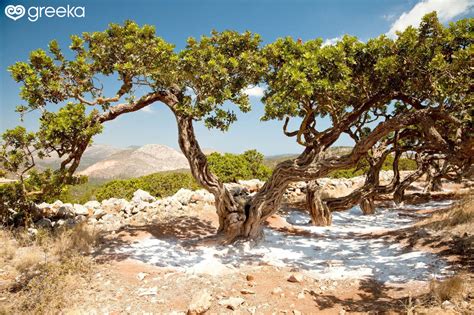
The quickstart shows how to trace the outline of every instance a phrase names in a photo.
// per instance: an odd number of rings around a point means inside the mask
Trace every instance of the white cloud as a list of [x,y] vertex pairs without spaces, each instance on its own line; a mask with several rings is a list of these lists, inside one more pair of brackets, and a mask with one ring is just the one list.
[[148,113],[152,113],[154,112],[151,108],[151,106],[145,106],[147,107],[143,107],[140,111]]
[[324,46],[333,45],[335,44],[342,39],[342,37],[337,37],[333,38],[325,39],[323,43],[322,44],[323,48]]
[[250,97],[262,97],[264,94],[264,89],[258,86],[253,86],[255,87],[247,87],[243,92],[249,96]]
[[433,11],[437,11],[438,17],[441,22],[446,22],[465,12],[474,5],[474,0],[422,0],[413,7],[410,11],[402,13],[402,14],[392,25],[387,35],[391,37],[396,37],[396,31],[402,31],[409,26],[417,26],[424,15]]
[[382,16],[384,20],[389,21],[389,22],[394,20],[396,18],[395,14],[391,13],[393,14],[386,14]]

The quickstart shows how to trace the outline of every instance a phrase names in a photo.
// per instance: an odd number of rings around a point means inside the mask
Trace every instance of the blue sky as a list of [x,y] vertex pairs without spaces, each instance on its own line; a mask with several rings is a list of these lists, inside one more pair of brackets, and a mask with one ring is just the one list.
[[[178,50],[184,47],[186,39],[190,36],[197,37],[214,29],[219,30],[232,29],[240,31],[249,30],[261,34],[265,44],[279,37],[290,36],[306,40],[320,37],[330,42],[345,34],[355,35],[364,41],[384,33],[393,35],[395,30],[417,23],[424,13],[437,10],[442,21],[446,22],[472,15],[473,0],[339,0],[316,1],[302,0],[253,0],[209,0],[193,1],[135,0],[55,1],[51,0],[21,1],[5,1],[1,0],[0,33],[0,132],[19,124],[19,116],[13,109],[22,102],[18,95],[20,86],[11,79],[7,70],[8,66],[18,61],[26,60],[30,51],[39,48],[46,48],[50,40],[57,39],[63,48],[69,46],[69,35],[83,32],[104,30],[110,22],[122,23],[125,19],[132,19],[141,24],[156,25],[157,35],[174,44]],[[301,148],[296,144],[295,140],[285,137],[281,131],[281,122],[259,122],[264,109],[257,96],[251,98],[253,112],[239,115],[239,121],[232,126],[229,132],[224,133],[214,130],[208,130],[198,123],[196,127],[201,146],[227,152],[241,152],[247,149],[255,148],[267,155],[301,152]],[[177,134],[174,117],[160,104],[153,104],[149,110],[128,114],[106,125],[104,132],[95,139],[95,143],[103,143],[121,147],[151,143],[165,144],[177,149]],[[75,18],[41,17],[35,22],[28,21],[26,15],[15,21],[6,17],[3,11],[9,5],[20,5],[26,8],[44,6],[85,6],[85,18]],[[38,114],[30,114],[23,123],[28,128],[34,130],[37,125]],[[341,138],[336,145],[350,145],[348,138]],[[328,126],[329,121],[323,121],[322,125]]]

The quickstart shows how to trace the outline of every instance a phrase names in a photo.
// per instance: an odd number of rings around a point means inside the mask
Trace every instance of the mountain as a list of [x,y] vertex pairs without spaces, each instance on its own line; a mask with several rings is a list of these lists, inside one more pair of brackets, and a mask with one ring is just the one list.
[[152,144],[148,144],[138,148],[130,147],[117,152],[100,161],[89,166],[80,172],[81,175],[86,175],[91,178],[97,178],[108,179],[137,177],[157,172],[184,169],[189,169],[189,165],[187,160],[182,153],[174,149],[164,145]]
[[[123,150],[124,149],[114,147],[110,145],[98,144],[93,144],[85,151],[81,159],[80,165],[78,168],[79,171],[83,170],[92,165],[107,158],[112,155]],[[43,159],[36,159],[36,164],[39,169],[44,169],[49,167],[54,169],[59,167],[61,159],[57,155],[53,154],[51,156]]]

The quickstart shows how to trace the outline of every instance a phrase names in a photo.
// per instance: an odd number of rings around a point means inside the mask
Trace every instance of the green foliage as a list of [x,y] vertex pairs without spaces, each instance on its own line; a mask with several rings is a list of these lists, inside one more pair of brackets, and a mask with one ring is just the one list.
[[97,182],[86,182],[81,184],[75,185],[69,185],[65,187],[59,196],[58,199],[66,203],[76,203],[83,204],[91,200],[96,200],[96,191],[105,183]]
[[28,221],[26,217],[30,215],[32,203],[25,199],[21,185],[17,182],[13,182],[15,183],[0,184],[0,224],[4,225],[8,225],[17,224],[24,221]]
[[[361,176],[367,173],[369,169],[368,163],[364,160],[361,160],[357,166],[347,169],[335,171],[329,174],[329,177],[336,178],[351,178],[357,176]],[[412,171],[417,169],[417,164],[414,160],[406,158],[400,158],[399,163],[399,171]],[[389,171],[393,170],[393,160],[394,160],[393,156],[389,155],[385,160],[382,167],[382,171]]]
[[35,144],[35,133],[27,132],[25,128],[21,126],[18,126],[13,129],[9,129],[2,134],[2,145],[0,149],[0,161],[2,162],[2,166],[4,170],[16,173],[20,172],[22,174],[25,169],[27,170],[34,166],[34,161],[32,160],[31,153],[32,148]]
[[[102,126],[93,121],[93,113],[86,114],[85,105],[68,103],[56,113],[45,110],[40,119],[39,132],[28,132],[22,125],[9,130],[2,135],[2,141],[0,149],[0,161],[2,169],[15,176],[18,182],[12,184],[4,185],[2,196],[2,215],[4,221],[15,222],[29,219],[33,203],[45,201],[51,201],[59,196],[64,190],[66,185],[72,185],[84,182],[87,178],[74,176],[65,166],[55,170],[47,169],[41,172],[34,168],[37,160],[49,156],[52,152],[60,157],[70,154],[74,155],[76,151],[85,149],[91,142],[90,138],[102,130]],[[71,158],[69,162],[76,166],[79,161]]]
[[131,179],[119,180],[114,180],[103,185],[96,190],[94,194],[98,201],[111,198],[120,198],[131,199],[131,198],[136,190],[141,189],[148,192],[152,195],[161,198],[175,194],[179,189],[184,188],[194,190],[200,188],[194,179],[191,174],[182,172],[176,172],[172,173],[157,173],[141,177]]
[[95,110],[89,114],[86,114],[86,109],[84,104],[78,104],[68,103],[56,113],[45,111],[40,119],[40,128],[37,134],[41,146],[39,146],[40,152],[40,157],[48,152],[54,151],[61,157],[66,154],[75,150],[82,145],[87,145],[91,143],[90,139],[95,135],[102,131],[102,126],[94,120]]
[[260,80],[261,74],[265,67],[265,61],[259,52],[260,36],[249,32],[240,33],[233,31],[227,31],[221,32],[213,31],[209,37],[204,36],[198,41],[193,38],[189,38],[186,48],[179,55],[180,82],[178,84],[192,93],[195,97],[188,94],[178,106],[178,110],[183,114],[189,115],[198,120],[204,119],[206,126],[210,128],[215,128],[225,131],[236,119],[235,112],[220,107],[225,101],[229,101],[236,105],[242,112],[248,112],[250,108],[249,98],[243,91],[248,85],[257,84]]
[[[418,29],[411,27],[398,34],[398,39],[391,39],[383,35],[363,43],[353,37],[345,36],[334,45],[322,46],[322,41],[318,39],[302,42],[287,38],[280,39],[266,46],[263,51],[269,66],[263,77],[268,87],[264,97],[265,109],[264,119],[282,119],[287,116],[294,117],[304,117],[312,113],[314,117],[308,116],[311,120],[329,115],[334,125],[341,122],[347,115],[370,99],[376,100],[372,107],[386,108],[396,93],[402,93],[423,101],[429,105],[443,104],[451,110],[458,109],[462,114],[472,101],[472,94],[468,91],[472,83],[472,67],[468,66],[472,60],[473,19],[461,20],[446,28],[437,20],[436,13],[425,15]],[[399,110],[410,110],[410,105],[402,103]]]
[[239,155],[227,153],[223,154],[213,153],[207,157],[210,170],[223,182],[236,182],[240,180],[256,179],[267,180],[271,173],[271,169],[264,164],[264,156],[256,150],[249,150]]

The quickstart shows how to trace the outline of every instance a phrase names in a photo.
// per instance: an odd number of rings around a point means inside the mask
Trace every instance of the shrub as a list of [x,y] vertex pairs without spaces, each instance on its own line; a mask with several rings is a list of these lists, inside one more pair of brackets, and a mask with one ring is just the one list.
[[32,201],[25,199],[20,183],[16,182],[10,183],[0,184],[0,224],[5,226],[12,225],[17,225],[23,222],[27,222],[31,221],[32,211]]
[[2,292],[8,297],[0,307],[0,314],[53,314],[60,313],[68,304],[70,300],[70,294],[88,283],[94,264],[90,256],[80,254],[87,251],[96,243],[97,235],[84,224],[80,224],[72,229],[60,229],[53,232],[46,230],[40,230],[34,235],[29,234],[27,229],[18,229],[13,232],[8,230],[0,230],[0,244],[7,245],[0,250],[0,267],[7,273],[3,279],[7,280],[6,290]]
[[95,194],[97,190],[105,181],[100,182],[89,182],[77,185],[73,185],[67,186],[61,194],[58,199],[66,203],[76,203],[83,204],[91,200],[95,200],[96,198]]
[[[369,168],[368,164],[365,160],[361,160],[357,166],[347,169],[335,171],[330,173],[328,177],[337,178],[349,178],[366,174]],[[417,170],[417,165],[415,161],[407,158],[400,158],[399,163],[399,170]],[[382,170],[387,171],[393,170],[393,160],[394,160],[393,156],[389,155],[385,160],[382,167]]]
[[438,302],[441,303],[446,300],[451,301],[458,301],[463,299],[465,291],[465,284],[463,278],[458,275],[451,278],[449,278],[443,281],[437,281],[433,280],[430,284],[430,294],[433,299]]
[[98,188],[95,193],[96,198],[100,201],[105,199],[114,198],[120,198],[131,199],[135,191],[139,189],[147,191],[152,195],[160,198],[175,194],[179,189],[184,188],[194,190],[200,187],[190,173],[180,172],[175,172],[171,173],[157,173],[137,178],[122,180],[114,180],[103,185]]
[[244,180],[256,178],[262,180],[267,180],[271,173],[271,169],[264,164],[264,156],[256,150],[249,150],[239,155],[229,153],[221,154],[217,153],[213,153],[208,156],[209,169],[223,182],[236,182],[239,180]]

